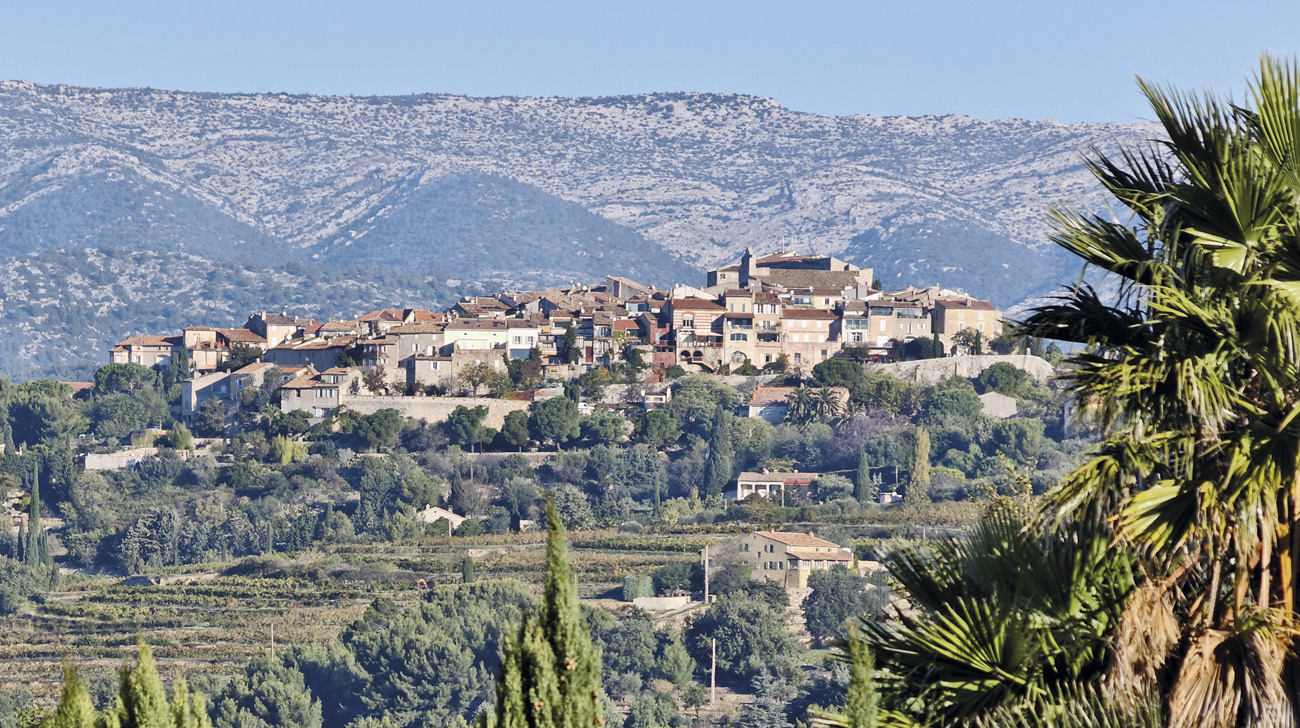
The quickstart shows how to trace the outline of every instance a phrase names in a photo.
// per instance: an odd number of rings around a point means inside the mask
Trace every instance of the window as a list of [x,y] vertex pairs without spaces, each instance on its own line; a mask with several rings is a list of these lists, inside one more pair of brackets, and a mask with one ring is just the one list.
[[744,333],[733,333],[729,335],[731,341],[747,341],[747,335]]
[[801,354],[797,352],[794,355],[794,361],[799,364],[802,360],[801,359]]
[[682,322],[683,327],[688,328],[694,328],[694,321],[693,316],[684,316]]
[[862,331],[854,331],[850,333],[849,339],[851,343],[862,343],[864,339]]
[[750,550],[750,544],[746,543],[745,543],[741,545],[741,550],[745,552],[749,552]]
[[731,356],[731,361],[737,364],[741,364],[747,359],[744,353],[739,351],[735,351]]

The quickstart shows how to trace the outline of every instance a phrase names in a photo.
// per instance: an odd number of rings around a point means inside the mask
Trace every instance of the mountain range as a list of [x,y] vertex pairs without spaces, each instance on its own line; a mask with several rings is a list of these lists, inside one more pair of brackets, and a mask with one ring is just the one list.
[[1084,165],[1086,151],[1156,136],[1153,125],[926,117],[824,116],[788,110],[772,99],[733,94],[673,93],[594,98],[478,98],[444,95],[373,97],[201,93],[40,85],[15,81],[0,83],[0,265],[12,278],[0,288],[0,372],[20,376],[104,360],[113,339],[185,324],[233,325],[253,310],[286,308],[321,317],[349,316],[381,306],[448,305],[459,293],[601,280],[610,273],[660,285],[701,282],[703,269],[735,259],[748,246],[762,253],[784,248],[834,255],[874,269],[886,287],[938,283],[1010,306],[1050,290],[1078,272],[1045,238],[1045,210],[1055,203],[1098,209],[1104,200]]

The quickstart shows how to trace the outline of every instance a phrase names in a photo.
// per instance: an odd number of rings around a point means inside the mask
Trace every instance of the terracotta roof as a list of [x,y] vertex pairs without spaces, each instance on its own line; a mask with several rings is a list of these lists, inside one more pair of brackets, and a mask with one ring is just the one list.
[[119,347],[137,346],[172,347],[180,337],[168,337],[153,335],[136,335],[115,344]]
[[761,276],[764,281],[787,288],[842,287],[853,287],[859,284],[859,277],[865,274],[861,271],[832,271],[771,268],[762,272]]
[[446,330],[476,330],[499,329],[505,329],[509,328],[508,324],[503,320],[458,319],[451,322],[446,325]]
[[244,374],[251,374],[262,370],[271,368],[275,366],[273,363],[265,362],[254,362],[230,373],[235,375]]
[[233,342],[265,343],[267,339],[245,328],[229,329],[225,329],[219,328],[215,330],[229,340]]
[[715,270],[719,272],[738,272],[741,266],[735,264],[716,269]]
[[785,308],[780,317],[788,319],[815,319],[834,320],[840,318],[833,312],[824,310],[812,309],[799,309]]
[[299,323],[294,319],[288,317],[284,314],[268,313],[261,313],[262,322],[269,325],[286,326],[295,326]]
[[283,384],[281,388],[290,389],[301,389],[314,388],[320,381],[313,377],[301,377],[289,381]]
[[75,392],[91,389],[96,385],[92,382],[59,382],[68,386]]
[[788,387],[763,387],[761,386],[756,388],[752,395],[750,402],[750,406],[760,406],[785,403],[789,396],[796,388],[792,386]]
[[841,548],[838,544],[807,534],[795,532],[780,532],[758,531],[757,534],[790,546],[804,546]]
[[952,309],[981,310],[996,310],[994,306],[991,302],[973,299],[937,299],[935,302],[936,306],[941,306],[945,308]]
[[727,312],[724,316],[727,318],[737,318],[752,319],[755,315],[751,312]]
[[331,367],[322,372],[321,371],[321,375],[345,375],[349,373],[349,369],[344,367]]
[[442,333],[446,327],[446,324],[434,323],[415,323],[411,324],[405,324],[388,330],[389,335]]
[[636,321],[628,319],[621,319],[613,322],[613,328],[617,331],[626,331],[639,330],[640,326]]
[[321,325],[320,329],[324,331],[351,331],[356,329],[357,325],[357,321],[346,321],[332,320]]
[[728,289],[724,291],[723,295],[729,297],[748,297],[752,296],[752,292],[746,289]]
[[714,311],[722,311],[726,309],[712,301],[702,299],[686,298],[681,299],[672,299],[671,304],[675,310],[691,310]]
[[312,334],[318,333],[322,326],[322,324],[315,322],[306,324],[303,328],[305,333]]

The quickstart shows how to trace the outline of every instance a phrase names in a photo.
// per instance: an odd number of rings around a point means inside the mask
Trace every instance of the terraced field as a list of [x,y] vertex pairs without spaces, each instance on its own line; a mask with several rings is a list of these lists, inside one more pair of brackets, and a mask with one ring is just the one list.
[[[25,613],[0,620],[0,692],[25,687],[41,695],[55,694],[64,657],[75,663],[90,683],[105,682],[123,660],[134,655],[135,643],[141,636],[150,643],[164,672],[183,672],[196,687],[214,683],[242,669],[251,656],[269,651],[273,632],[276,645],[330,641],[380,596],[402,603],[418,599],[427,585],[460,581],[462,558],[468,553],[473,559],[477,578],[509,578],[540,585],[544,573],[543,534],[526,534],[507,537],[424,541],[408,544],[355,545],[333,551],[194,566],[187,570],[125,580],[79,575],[67,575],[60,590]],[[725,537],[670,536],[654,537],[592,532],[574,534],[572,564],[583,597],[595,601],[617,596],[625,576],[645,574],[670,561],[695,561],[697,544]]]

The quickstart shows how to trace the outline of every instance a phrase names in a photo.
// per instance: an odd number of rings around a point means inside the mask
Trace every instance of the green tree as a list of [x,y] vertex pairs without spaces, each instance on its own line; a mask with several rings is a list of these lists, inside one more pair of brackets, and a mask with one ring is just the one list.
[[880,600],[868,593],[869,586],[866,580],[843,566],[836,566],[831,569],[815,571],[809,575],[808,584],[811,590],[803,605],[807,629],[813,639],[824,645],[833,640],[846,638],[846,623],[859,618],[877,616],[882,606]]
[[227,425],[227,407],[219,398],[214,397],[203,402],[199,407],[194,420],[194,432],[202,437],[219,437],[225,434]]
[[681,433],[676,421],[664,409],[657,409],[647,411],[635,419],[634,439],[639,443],[644,443],[656,449],[661,449],[676,442],[680,438]]
[[137,363],[111,363],[102,367],[95,372],[95,385],[91,393],[96,397],[119,393],[132,394],[148,390],[158,391],[160,383],[158,372]]
[[565,359],[568,364],[576,364],[582,360],[583,355],[577,344],[577,335],[574,323],[571,321],[566,324],[562,338],[562,353]]
[[797,646],[794,636],[786,628],[784,611],[776,609],[765,601],[742,591],[720,595],[713,607],[690,623],[686,632],[686,644],[699,665],[710,665],[712,639],[717,640],[717,667],[722,676],[737,679],[751,679],[760,673],[783,663],[795,654]]
[[255,346],[242,344],[234,344],[231,348],[227,359],[218,365],[219,371],[235,371],[253,363],[260,361],[263,355],[262,350]]
[[505,443],[522,451],[523,447],[528,444],[530,437],[528,426],[528,413],[519,409],[506,414],[500,433],[500,437]]
[[404,423],[402,416],[397,410],[385,408],[368,415],[354,415],[346,430],[360,441],[363,447],[370,450],[377,450],[383,448],[391,448],[395,443]]
[[216,728],[321,728],[323,724],[321,700],[315,698],[307,686],[303,673],[295,667],[272,661],[266,656],[257,656],[247,666],[243,675],[236,675],[214,699],[213,722]]
[[785,715],[786,705],[797,695],[794,687],[773,673],[765,671],[755,676],[751,681],[755,697],[742,710],[738,728],[786,728],[790,723]]
[[475,566],[472,558],[467,554],[462,557],[461,564],[461,582],[466,584],[474,581],[475,575]]
[[89,694],[79,681],[71,664],[65,661],[63,686],[59,703],[54,712],[41,721],[41,728],[95,728],[98,717]]
[[930,502],[929,490],[930,486],[930,440],[928,431],[923,427],[917,427],[914,436],[914,444],[908,470],[908,482],[905,494],[905,499],[908,504],[920,504]]
[[[1300,171],[1300,84],[1295,64],[1265,57],[1245,102],[1168,91],[1141,82],[1167,140],[1089,164],[1105,189],[1126,209],[1121,219],[1067,210],[1055,211],[1052,241],[1107,274],[1119,296],[1100,295],[1087,284],[1075,285],[1058,299],[1029,313],[1021,334],[1083,345],[1067,359],[1073,391],[1105,436],[1088,461],[1068,476],[1048,500],[1053,519],[1085,518],[1120,524],[1119,539],[1151,557],[1152,581],[1141,596],[1152,608],[1132,611],[1117,634],[1163,635],[1158,645],[1116,644],[1116,665],[1141,667],[1134,689],[1155,688],[1171,726],[1289,725],[1297,712],[1291,677],[1298,667],[1294,633],[1300,594],[1300,467],[1293,444],[1300,440],[1300,420],[1293,416],[1299,385],[1300,342],[1290,333],[1300,327],[1300,227]],[[1151,628],[1160,624],[1175,626],[1164,633]]]
[[[1105,524],[1072,523],[1058,528],[1026,523],[1022,515],[1003,503],[997,502],[963,539],[948,538],[891,550],[884,559],[899,593],[910,605],[887,620],[865,620],[858,625],[884,674],[908,677],[890,681],[888,690],[881,691],[882,716],[891,712],[894,723],[942,726],[970,725],[997,707],[1015,705],[1077,685],[1093,690],[1116,645],[1111,638],[1134,586],[1134,558],[1115,546]],[[1167,627],[1160,622],[1144,625],[1148,635],[1156,636]]]
[[847,693],[847,704],[846,708],[847,728],[876,728],[878,723],[879,697],[874,678],[875,668],[874,659],[870,648],[859,639],[856,629],[850,628],[846,645],[848,662],[850,667],[850,681]]
[[476,444],[481,452],[485,430],[482,424],[488,413],[488,408],[484,406],[469,407],[457,406],[449,414],[444,426],[449,440],[454,444],[473,452]]
[[600,653],[593,646],[586,624],[578,608],[576,585],[569,563],[564,528],[549,501],[546,507],[548,529],[547,548],[547,566],[542,602],[536,615],[525,614],[516,637],[507,638],[502,652],[501,669],[497,684],[497,707],[495,715],[482,714],[479,725],[526,728],[581,726],[593,726],[603,723]]
[[177,450],[182,450],[191,451],[194,449],[190,430],[182,423],[177,422],[173,425],[170,436],[171,443],[171,447]]
[[857,468],[855,474],[853,496],[860,504],[874,503],[878,497],[876,485],[871,476],[870,460],[865,448],[859,452]]
[[1030,377],[1029,373],[1009,363],[999,362],[990,366],[980,373],[978,381],[981,390],[987,392],[991,391],[1017,397],[1029,383]]
[[705,464],[704,480],[708,497],[719,499],[734,476],[734,452],[731,439],[731,415],[724,406],[719,405],[715,410],[712,424],[708,458]]
[[533,438],[541,442],[552,442],[559,448],[564,443],[579,436],[580,428],[580,418],[577,404],[565,397],[555,397],[533,403],[530,407],[529,428]]
[[592,443],[598,445],[618,445],[625,441],[627,436],[626,430],[627,424],[627,419],[613,411],[606,409],[600,409],[582,420],[581,429],[583,436]]

